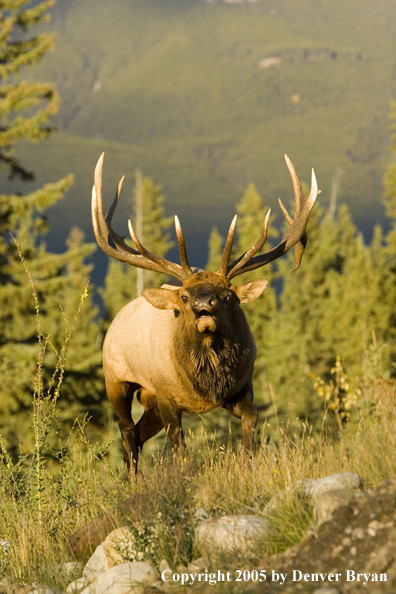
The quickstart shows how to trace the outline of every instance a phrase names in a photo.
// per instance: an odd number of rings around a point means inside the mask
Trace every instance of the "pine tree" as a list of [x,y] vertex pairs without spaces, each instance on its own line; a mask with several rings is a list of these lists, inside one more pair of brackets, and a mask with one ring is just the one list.
[[[65,338],[65,319],[70,325],[75,313],[72,308],[78,305],[90,272],[83,262],[92,252],[94,246],[83,246],[80,235],[72,234],[67,251],[62,254],[49,254],[42,238],[49,228],[44,211],[62,197],[73,179],[69,176],[26,195],[0,195],[0,394],[0,430],[13,446],[17,445],[20,435],[26,435],[31,421],[29,414],[31,408],[33,385],[37,369],[38,345],[37,337],[39,333],[36,308],[40,308],[40,328],[42,340],[48,343],[43,363],[43,391],[48,388],[56,359],[52,346],[59,353]],[[47,120],[56,112],[59,99],[51,85],[21,80],[20,71],[22,67],[31,65],[38,61],[52,45],[52,38],[45,34],[27,38],[27,31],[33,26],[48,20],[48,9],[54,4],[50,1],[34,2],[27,0],[0,0],[0,171],[10,179],[18,178],[28,182],[35,177],[15,156],[15,147],[21,139],[33,142],[43,140],[53,131]],[[80,387],[72,389],[69,376],[69,390],[64,392],[65,400],[62,405],[67,415],[71,413],[70,403],[81,397],[86,376],[98,376],[100,357],[91,350],[98,344],[94,339],[91,345],[77,343],[67,367]],[[85,319],[85,336],[83,342],[98,333],[97,325],[90,314]],[[83,307],[91,306],[89,297]],[[73,266],[77,262],[79,271]]]
[[[24,167],[14,155],[14,145],[23,138],[35,142],[46,137],[52,132],[52,128],[48,125],[48,118],[58,110],[59,97],[51,85],[27,81],[1,84],[0,95],[0,116],[1,120],[0,145],[0,162],[11,178],[17,176],[27,179],[33,179],[33,174]],[[39,61],[53,44],[53,38],[45,33],[25,40],[24,34],[30,27],[49,20],[48,9],[54,4],[53,0],[34,3],[30,0],[0,0],[0,80],[5,81],[19,73],[20,69],[25,66],[29,66]]]
[[[138,237],[142,244],[149,250],[164,257],[173,244],[170,240],[168,230],[172,222],[171,217],[164,217],[164,197],[159,186],[155,186],[150,178],[142,176],[138,171],[135,178],[134,203],[132,221]],[[138,296],[137,275],[143,273],[143,287],[149,287],[160,286],[166,280],[166,276],[150,271],[138,269],[110,258],[104,287],[101,292],[105,307],[105,328],[107,328],[118,311],[130,301]],[[138,218],[141,224],[136,224]],[[138,214],[138,208],[142,209]]]
[[209,239],[208,246],[208,258],[206,266],[206,270],[213,272],[216,272],[219,268],[221,261],[222,254],[224,247],[224,239],[219,232],[217,227],[213,226]]
[[[267,334],[270,321],[276,314],[277,305],[275,288],[272,283],[276,280],[273,265],[268,265],[264,268],[260,268],[237,278],[236,282],[246,282],[253,279],[264,278],[269,279],[269,285],[262,296],[255,302],[249,306],[244,306],[244,312],[254,336],[257,348],[254,378],[256,399],[263,398],[263,388],[265,392],[264,397],[268,401],[269,396],[266,390],[266,376],[268,345]],[[237,242],[232,257],[238,257],[252,247],[260,236],[262,227],[267,211],[262,198],[252,182],[247,188],[236,208],[238,216],[237,225]],[[267,242],[260,252],[268,251],[271,246],[271,238],[277,237],[278,233],[273,224],[277,215],[273,213],[268,226]]]
[[[88,412],[94,426],[101,425],[103,417],[104,380],[102,370],[102,361],[101,346],[103,337],[98,320],[99,308],[93,304],[93,287],[89,284],[93,265],[85,263],[96,249],[96,244],[84,244],[84,234],[79,228],[73,227],[66,242],[65,262],[62,274],[62,285],[47,305],[50,315],[44,317],[45,322],[49,321],[49,327],[44,329],[52,338],[55,347],[59,353],[64,343],[64,336],[67,331],[71,332],[65,365],[61,397],[58,402],[63,432],[68,431],[71,423],[78,415],[81,419]],[[54,361],[51,362],[48,372],[54,367]],[[60,330],[55,332],[55,327]]]
[[[313,389],[312,377],[327,377],[339,356],[353,382],[361,381],[365,373],[366,357],[373,344],[386,342],[389,337],[389,321],[394,295],[394,290],[389,280],[382,234],[380,228],[376,228],[371,246],[365,245],[362,236],[353,224],[347,206],[342,205],[335,220],[326,215],[318,222],[318,210],[310,223],[308,252],[300,269],[291,275],[287,270],[287,265],[291,266],[291,255],[288,262],[278,262],[283,278],[283,288],[278,315],[270,334],[271,344],[269,351],[269,376],[278,397],[281,411],[285,412],[287,418],[304,417],[315,418],[315,409],[323,406]],[[389,366],[389,352],[382,363],[384,367]]]

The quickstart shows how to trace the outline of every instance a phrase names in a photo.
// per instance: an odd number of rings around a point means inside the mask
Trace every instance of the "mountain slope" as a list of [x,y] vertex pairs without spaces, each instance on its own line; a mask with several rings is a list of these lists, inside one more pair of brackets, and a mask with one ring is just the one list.
[[[103,1],[58,0],[51,25],[56,35],[56,50],[34,72],[35,77],[56,82],[63,101],[57,121],[60,131],[52,141],[33,148],[24,145],[22,154],[45,182],[69,171],[76,172],[76,184],[64,203],[54,208],[50,244],[57,248],[72,221],[90,232],[89,195],[94,165],[99,154],[106,148],[105,187],[110,200],[119,177],[126,172],[131,181],[136,167],[162,185],[167,199],[167,212],[180,214],[194,264],[204,265],[206,257],[206,242],[211,226],[216,223],[223,233],[247,184],[253,181],[271,207],[280,195],[287,203],[292,195],[290,181],[282,156],[287,151],[303,180],[309,183],[310,169],[314,165],[322,192],[321,203],[329,202],[332,175],[339,169],[343,170],[338,200],[348,202],[360,227],[369,235],[374,222],[385,219],[380,203],[382,177],[390,157],[388,126],[389,101],[395,94],[395,33],[396,4],[391,0],[331,0],[283,0],[233,5],[192,0],[118,0],[116,5]],[[127,185],[118,225],[126,229],[131,187]]]

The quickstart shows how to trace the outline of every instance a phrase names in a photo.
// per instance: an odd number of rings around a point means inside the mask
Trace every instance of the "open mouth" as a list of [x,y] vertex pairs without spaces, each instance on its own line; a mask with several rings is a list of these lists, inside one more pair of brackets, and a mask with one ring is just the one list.
[[215,317],[212,314],[205,310],[203,310],[199,312],[197,316],[197,319],[204,317]]
[[204,333],[214,332],[217,326],[217,322],[215,317],[211,314],[205,310],[203,310],[196,316],[196,325],[199,332]]

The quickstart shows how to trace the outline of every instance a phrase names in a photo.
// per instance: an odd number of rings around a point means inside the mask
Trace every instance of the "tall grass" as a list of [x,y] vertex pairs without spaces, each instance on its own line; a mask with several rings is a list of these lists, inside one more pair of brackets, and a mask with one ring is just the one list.
[[[142,556],[156,565],[164,558],[174,567],[186,564],[200,553],[193,550],[194,515],[201,509],[208,515],[243,514],[263,514],[266,503],[279,496],[278,512],[272,519],[271,535],[255,553],[255,560],[251,554],[242,560],[247,566],[264,554],[278,553],[299,541],[313,520],[308,504],[294,496],[298,483],[302,478],[321,477],[337,472],[352,471],[360,474],[369,488],[396,472],[395,449],[395,419],[382,400],[383,386],[373,392],[378,401],[373,408],[362,412],[359,424],[345,428],[342,440],[334,441],[324,433],[313,434],[307,426],[298,427],[292,432],[280,431],[277,442],[269,445],[264,440],[258,444],[251,462],[247,461],[241,452],[219,444],[204,432],[188,436],[188,457],[172,461],[168,454],[153,454],[142,458],[142,475],[138,481],[130,483],[119,459],[119,468],[114,470],[99,446],[89,443],[85,437],[83,428],[76,424],[74,435],[65,446],[68,454],[59,453],[57,460],[51,462],[40,460],[41,494],[37,498],[36,455],[13,464],[3,447],[0,471],[0,493],[3,501],[0,511],[0,535],[11,544],[1,566],[3,575],[9,582],[38,582],[63,588],[71,578],[59,569],[60,564],[73,560],[66,546],[67,537],[95,516],[136,492],[159,492],[162,496],[134,526],[144,543]],[[215,562],[230,569],[239,559],[223,557]],[[150,543],[152,549],[144,553]]]

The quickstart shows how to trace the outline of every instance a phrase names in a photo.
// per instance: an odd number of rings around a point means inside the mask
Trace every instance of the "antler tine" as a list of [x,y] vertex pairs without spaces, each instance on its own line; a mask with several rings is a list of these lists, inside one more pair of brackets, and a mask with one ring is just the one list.
[[[99,158],[95,168],[94,175],[94,184],[92,192],[92,214],[93,220],[95,220],[101,233],[105,237],[108,233],[108,229],[103,216],[97,216],[101,213],[103,215],[102,187],[102,174],[104,155],[104,151]],[[96,204],[95,216],[94,218],[93,205]]]
[[119,197],[125,177],[124,175],[120,181],[112,203],[104,219],[109,233],[109,244],[113,247],[117,249],[117,246],[121,247],[127,251],[132,254],[138,255],[140,253],[128,245],[125,241],[126,235],[120,235],[113,229],[112,224],[112,219],[117,206],[118,205]]
[[102,189],[102,174],[104,154],[103,152],[96,165],[94,179],[94,185],[92,191],[92,218],[95,237],[99,245],[106,254],[122,262],[130,264],[139,268],[150,270],[171,276],[181,281],[186,277],[185,273],[179,265],[172,263],[161,257],[152,254],[143,248],[138,240],[136,244],[140,252],[138,252],[126,244],[123,237],[112,229],[111,222],[117,205],[122,184],[124,178],[121,179],[115,197],[107,215],[104,217],[103,212]]
[[142,257],[157,265],[163,273],[167,274],[180,280],[184,280],[187,275],[185,271],[178,265],[171,262],[162,257],[151,252],[145,248],[137,237],[133,229],[131,221],[129,219],[128,223],[128,227],[130,235],[138,250]]
[[184,237],[179,219],[176,214],[174,218],[175,228],[179,250],[180,259],[182,268],[186,275],[189,276],[193,274],[193,271],[189,263],[187,253]]
[[221,276],[226,276],[227,269],[232,248],[234,237],[236,223],[237,219],[237,215],[235,215],[230,225],[226,241],[223,252],[220,266],[216,274],[223,275]]
[[[308,198],[304,194],[300,180],[290,159],[285,154],[285,158],[291,177],[295,194],[296,212],[293,220],[280,200],[279,202],[281,209],[290,226],[288,230],[279,244],[264,254],[254,257],[250,250],[237,260],[228,266],[227,277],[229,280],[236,276],[245,272],[259,268],[273,261],[281,256],[295,246],[295,260],[294,271],[300,264],[301,260],[307,241],[306,227],[314,204],[319,193],[316,177],[312,168],[311,189]],[[244,259],[244,265],[240,264]]]
[[[304,193],[300,179],[295,169],[293,164],[286,154],[284,156],[292,181],[295,197],[296,208],[296,212],[299,212],[301,208],[301,205],[306,198]],[[290,224],[291,222],[291,217],[290,220],[285,215],[285,219],[286,217]],[[285,210],[282,204],[282,211],[285,213]]]
[[250,261],[253,256],[263,247],[266,241],[267,237],[268,223],[271,212],[271,209],[269,209],[264,220],[262,227],[261,235],[259,239],[253,247],[252,247],[244,254],[237,260],[233,262],[234,266],[233,267],[226,276],[230,278],[234,277],[239,270],[243,268],[246,263]]

